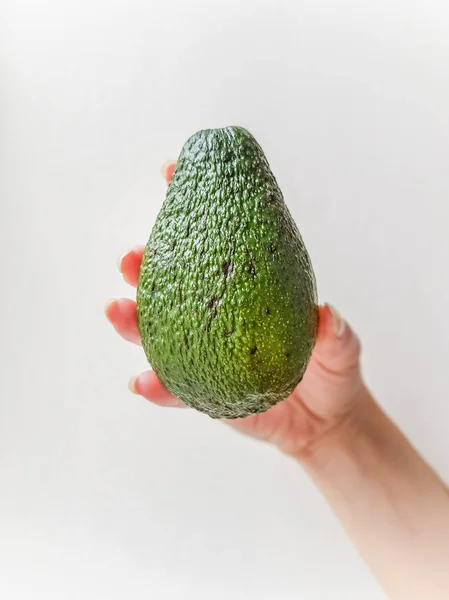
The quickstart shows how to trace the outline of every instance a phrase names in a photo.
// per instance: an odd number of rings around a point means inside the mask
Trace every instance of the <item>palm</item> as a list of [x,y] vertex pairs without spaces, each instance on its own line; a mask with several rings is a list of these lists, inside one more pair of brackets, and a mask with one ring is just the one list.
[[[349,411],[362,384],[358,368],[358,343],[355,337],[350,353],[330,355],[326,330],[332,325],[329,318],[331,315],[325,307],[320,308],[320,324],[317,344],[303,379],[291,395],[287,399],[266,412],[229,422],[237,429],[258,438],[270,441],[289,454],[295,454],[312,440],[339,422]],[[345,368],[341,370],[342,358],[345,362]],[[335,370],[331,369],[333,363]]]

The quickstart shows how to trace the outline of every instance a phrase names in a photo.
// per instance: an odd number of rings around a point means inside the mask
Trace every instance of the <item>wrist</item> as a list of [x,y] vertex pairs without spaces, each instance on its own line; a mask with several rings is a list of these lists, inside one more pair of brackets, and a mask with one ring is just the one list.
[[374,454],[377,440],[381,438],[383,426],[388,419],[384,414],[365,386],[363,386],[352,410],[338,422],[325,431],[304,448],[298,455],[294,456],[308,472],[318,473],[337,468],[340,463],[355,460],[366,454]]

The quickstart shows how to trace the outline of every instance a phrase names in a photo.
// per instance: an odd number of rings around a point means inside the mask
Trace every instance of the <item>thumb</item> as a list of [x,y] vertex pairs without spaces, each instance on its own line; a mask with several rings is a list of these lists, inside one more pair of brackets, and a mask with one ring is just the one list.
[[317,338],[315,347],[313,351],[313,357],[328,371],[340,375],[350,374],[352,372],[359,369],[360,343],[358,338],[349,325],[335,308],[329,304],[319,307],[319,322]]
[[335,308],[327,304],[319,308],[319,323],[316,343],[307,369],[303,379],[298,387],[298,391],[304,403],[314,415],[325,420],[334,418],[347,412],[350,408],[363,384],[360,372],[360,342],[348,324],[341,316]]

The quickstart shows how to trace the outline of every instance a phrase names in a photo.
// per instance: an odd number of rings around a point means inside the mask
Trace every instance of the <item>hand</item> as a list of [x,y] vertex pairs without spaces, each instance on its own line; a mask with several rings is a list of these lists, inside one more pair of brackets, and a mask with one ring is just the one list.
[[[332,307],[319,306],[319,324],[316,344],[303,380],[289,397],[264,413],[226,421],[237,430],[274,444],[283,452],[299,460],[326,498],[370,568],[391,599],[446,598],[449,584],[447,573],[449,550],[449,510],[448,493],[444,484],[423,460],[371,396],[363,383],[359,367],[360,344],[351,329]],[[107,318],[124,339],[140,344],[135,301],[123,298],[108,302],[105,309]],[[147,371],[130,380],[130,390],[161,406],[181,407],[185,406],[167,390],[152,371]],[[121,258],[119,268],[126,282],[136,287],[144,248],[136,247]],[[174,163],[166,163],[162,171],[168,183],[174,170]]]
[[[297,457],[307,452],[309,448],[347,421],[365,390],[360,373],[359,362],[360,346],[357,338],[348,325],[331,306],[319,306],[319,326],[316,344],[309,365],[302,381],[288,398],[264,413],[242,418],[225,421],[237,430],[274,444],[284,453]],[[120,335],[126,340],[137,344],[141,343],[137,325],[136,304],[132,299],[123,298],[107,302],[105,310],[106,316]],[[147,371],[130,380],[130,390],[161,406],[186,407],[167,390],[152,371]],[[119,268],[126,282],[135,287],[137,284],[144,248],[139,245],[120,258]],[[168,184],[174,171],[175,163],[171,162],[164,165],[163,174]]]

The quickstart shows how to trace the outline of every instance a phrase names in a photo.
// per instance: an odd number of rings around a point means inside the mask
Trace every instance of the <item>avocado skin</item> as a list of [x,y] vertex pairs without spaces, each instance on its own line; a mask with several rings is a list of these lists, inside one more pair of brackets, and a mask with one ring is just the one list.
[[237,418],[263,412],[287,397],[303,377],[315,343],[318,317],[315,279],[308,253],[262,150],[252,135],[241,126],[199,131],[189,138],[182,150],[164,202],[145,249],[137,290],[137,309],[138,325],[146,357],[162,383],[185,404],[214,418]]

